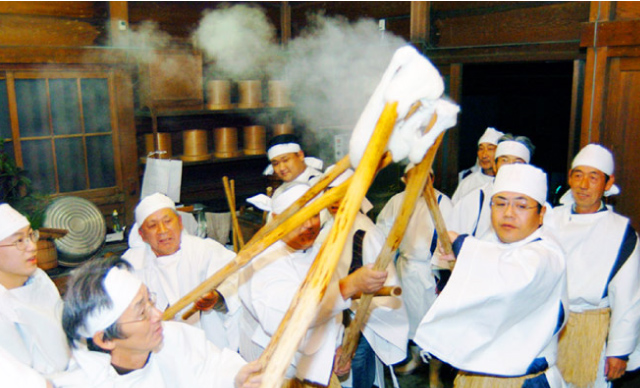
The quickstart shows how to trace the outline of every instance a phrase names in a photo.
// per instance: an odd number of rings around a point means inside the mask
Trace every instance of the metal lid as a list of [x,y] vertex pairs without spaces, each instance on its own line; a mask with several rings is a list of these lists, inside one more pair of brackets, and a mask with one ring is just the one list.
[[60,254],[58,260],[60,264],[73,267],[79,265],[94,254],[103,246],[106,236],[106,223],[104,218],[97,206],[88,200],[83,198],[71,196],[63,196],[54,200],[47,208],[44,227],[66,229],[70,232],[64,237],[55,240],[55,244]]

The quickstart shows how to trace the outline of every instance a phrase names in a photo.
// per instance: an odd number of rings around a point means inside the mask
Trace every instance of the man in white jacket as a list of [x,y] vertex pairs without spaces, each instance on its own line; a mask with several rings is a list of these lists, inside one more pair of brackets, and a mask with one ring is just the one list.
[[[176,211],[174,202],[164,194],[156,193],[143,199],[135,209],[136,222],[139,226],[139,233],[145,244],[128,249],[122,256],[134,267],[133,273],[141,279],[157,297],[158,306],[162,311],[177,301],[225,265],[235,257],[234,253],[212,239],[204,239],[184,233],[181,218]],[[187,322],[203,329],[208,339],[219,347],[226,347],[237,351],[239,338],[238,329],[241,307],[237,294],[237,276],[232,276],[220,285],[217,291],[212,292],[209,296],[210,303],[206,307],[215,311],[204,311],[191,317]]]
[[140,280],[131,273],[129,264],[118,257],[93,259],[72,273],[65,299],[62,321],[68,340],[74,348],[72,364],[68,371],[53,377],[53,383],[58,388],[83,388],[88,387],[103,388],[178,388],[182,387],[241,388],[254,388],[260,385],[260,376],[248,377],[252,373],[260,371],[257,364],[248,364],[236,353],[228,349],[221,350],[206,339],[202,330],[177,322],[161,322],[162,312],[155,307],[155,296]]
[[[573,159],[568,181],[571,191],[571,197],[568,204],[556,208],[544,219],[567,254],[567,273],[571,315],[570,322],[560,340],[561,357],[559,361],[566,380],[576,384],[589,383],[596,387],[606,387],[608,382],[620,377],[628,370],[640,368],[639,351],[634,352],[637,346],[640,329],[640,254],[637,234],[627,218],[616,213],[602,201],[603,196],[620,193],[615,183],[613,155],[605,148],[596,144],[588,144]],[[584,365],[585,370],[569,374],[574,360]],[[588,340],[577,333],[590,333]],[[582,362],[590,355],[591,365]],[[581,348],[580,343],[590,345]],[[575,354],[580,354],[578,361]]]
[[[320,217],[316,215],[278,241],[258,256],[241,272],[239,282],[239,295],[246,310],[241,331],[240,352],[246,360],[253,360],[259,358],[271,339],[288,309],[296,291],[302,283],[319,250],[319,246],[313,245],[320,231]],[[330,283],[323,299],[318,307],[317,314],[299,348],[286,374],[287,378],[296,378],[328,386],[335,357],[339,354],[343,331],[342,320],[342,312],[351,306],[351,297],[358,293],[373,293],[382,287],[387,277],[387,271],[373,271],[370,266],[364,266],[349,275]],[[299,184],[289,188],[273,199],[272,208],[275,218],[308,190],[310,186]]]
[[460,370],[455,387],[483,386],[490,387],[563,387],[563,380],[556,366],[557,336],[564,323],[565,311],[567,307],[565,265],[563,252],[541,227],[544,215],[547,190],[546,174],[534,166],[518,164],[505,166],[498,171],[491,198],[491,217],[495,233],[489,241],[479,240],[470,236],[451,233],[456,263],[448,283],[420,324],[415,340],[423,349]]
[[38,232],[31,229],[29,221],[8,204],[0,204],[0,347],[18,361],[46,377],[51,374],[67,369],[70,353],[60,321],[62,305],[58,290],[46,273],[37,267],[36,246],[39,236]]

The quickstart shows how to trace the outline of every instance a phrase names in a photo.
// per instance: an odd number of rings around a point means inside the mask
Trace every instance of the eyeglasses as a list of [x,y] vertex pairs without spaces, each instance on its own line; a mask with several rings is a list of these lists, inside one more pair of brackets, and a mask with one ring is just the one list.
[[522,199],[523,200],[510,201],[502,199],[495,199],[490,202],[491,207],[499,211],[505,211],[510,204],[516,212],[522,213],[529,209],[537,208],[539,205],[528,206],[526,200]]
[[157,301],[157,297],[156,293],[150,292],[148,299],[143,311],[139,315],[137,319],[129,321],[123,322],[117,322],[116,325],[121,325],[140,322],[149,320],[151,316],[152,311],[156,306]]
[[22,251],[26,251],[28,247],[28,242],[30,241],[35,244],[39,241],[39,230],[33,230],[25,237],[21,237],[16,241],[10,244],[0,245],[0,247],[6,247],[15,246],[18,250]]

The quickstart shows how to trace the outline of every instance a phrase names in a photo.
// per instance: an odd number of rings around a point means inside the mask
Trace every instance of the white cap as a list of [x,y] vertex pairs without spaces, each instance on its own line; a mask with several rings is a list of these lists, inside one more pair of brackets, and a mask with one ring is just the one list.
[[530,157],[531,155],[529,150],[524,144],[517,141],[510,140],[506,140],[499,143],[496,149],[495,157],[496,159],[501,156],[508,155],[518,157],[522,159],[527,163],[530,163]]
[[111,306],[94,309],[86,318],[82,326],[79,327],[78,334],[86,338],[90,338],[98,332],[106,329],[116,322],[128,307],[131,303],[142,285],[141,281],[127,270],[114,267],[109,270],[103,281],[103,287],[111,302]]
[[[602,146],[597,144],[589,144],[581,149],[579,153],[574,157],[571,167],[572,169],[578,166],[589,166],[597,169],[609,176],[613,175],[614,171],[614,161],[612,153],[609,150]],[[620,190],[618,186],[614,184],[609,190],[604,193],[605,196],[616,195],[620,193]]]
[[0,240],[3,240],[8,237],[25,227],[30,225],[28,219],[11,207],[9,204],[4,203],[0,205]]
[[159,193],[155,193],[144,198],[137,206],[135,210],[135,217],[136,223],[140,226],[143,224],[147,217],[161,209],[168,208],[175,210],[176,209],[175,204],[170,198],[163,194]]
[[488,127],[478,141],[478,146],[482,143],[489,143],[494,145],[498,145],[498,141],[503,135],[504,137],[504,133],[499,131],[492,127]]
[[496,194],[502,192],[513,192],[526,195],[537,201],[541,205],[545,205],[547,194],[547,176],[545,172],[534,166],[527,164],[512,164],[503,166],[499,169],[494,182],[493,187],[492,197]]
[[286,209],[294,203],[306,193],[310,188],[307,184],[297,184],[288,188],[284,191],[272,199],[272,212],[275,214],[279,214],[283,213]]

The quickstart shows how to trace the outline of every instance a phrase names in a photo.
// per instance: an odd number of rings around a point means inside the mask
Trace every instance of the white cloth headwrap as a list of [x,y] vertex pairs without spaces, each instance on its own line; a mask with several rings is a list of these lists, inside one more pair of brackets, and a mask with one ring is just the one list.
[[[304,160],[306,166],[316,169],[320,171],[323,169],[323,164],[325,163],[321,160],[317,158],[313,157],[305,157]],[[263,172],[263,175],[271,175],[275,172],[271,164],[270,163],[265,169]]]
[[508,155],[518,157],[522,159],[527,163],[530,163],[530,152],[528,148],[523,144],[516,141],[509,140],[507,141],[503,141],[499,143],[496,149],[495,158],[496,159],[501,156]]
[[275,214],[280,214],[286,210],[290,206],[305,194],[310,188],[307,184],[296,184],[287,189],[276,197],[272,199],[272,212]]
[[539,204],[544,205],[546,201],[547,193],[547,176],[545,172],[534,166],[527,164],[513,164],[503,166],[499,169],[494,182],[492,196],[501,192],[513,192],[526,195],[536,200]]
[[159,193],[155,193],[144,198],[137,206],[135,210],[135,220],[138,225],[142,225],[148,216],[152,214],[161,209],[167,208],[176,209],[175,204],[170,198],[163,194]]
[[86,318],[83,325],[79,327],[78,334],[86,338],[91,338],[98,332],[106,329],[116,322],[129,306],[139,291],[142,284],[141,280],[125,269],[114,267],[109,270],[103,281],[103,287],[111,302],[111,307],[106,306],[94,309]]
[[[597,144],[589,144],[580,150],[580,151],[573,160],[571,168],[574,168],[578,166],[589,166],[597,169],[609,176],[613,175],[614,171],[614,161],[613,156],[609,150]],[[605,196],[616,195],[620,193],[620,190],[618,186],[614,184],[610,189],[604,193]]]
[[[331,188],[341,185],[343,183],[354,174],[354,170],[350,169],[346,169],[346,170],[332,181],[329,185],[330,189]],[[373,206],[369,200],[365,196],[362,201],[361,207],[361,211],[365,214],[373,208]],[[326,173],[332,170],[336,166],[334,165],[328,167]]]
[[504,136],[504,133],[499,131],[492,127],[488,127],[478,141],[478,146],[482,143],[488,143],[496,145],[498,144],[498,140],[503,136]]
[[8,237],[25,227],[30,225],[28,219],[14,209],[8,204],[0,204],[0,240],[3,240]]
[[277,144],[273,146],[268,149],[268,159],[270,160],[278,156],[288,153],[296,153],[302,150],[301,149],[300,145],[296,143],[286,143],[282,144]]

